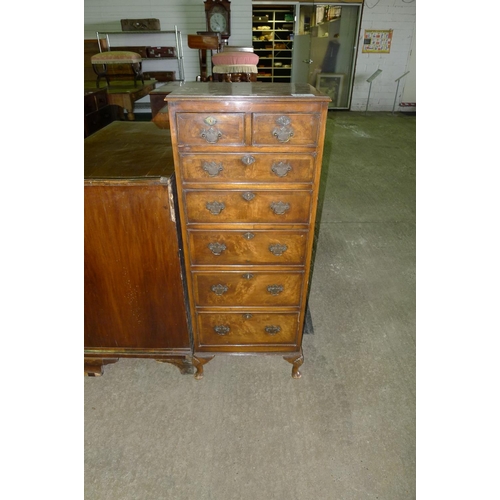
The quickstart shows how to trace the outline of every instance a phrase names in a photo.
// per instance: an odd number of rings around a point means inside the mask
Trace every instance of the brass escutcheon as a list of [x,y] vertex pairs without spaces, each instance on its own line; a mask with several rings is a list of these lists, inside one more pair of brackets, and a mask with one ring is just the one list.
[[242,194],[243,199],[247,201],[250,201],[254,199],[256,195],[254,193],[250,192],[246,192]]
[[241,160],[244,165],[248,166],[252,164],[257,160],[254,159],[256,158],[251,155],[246,155],[242,157]]

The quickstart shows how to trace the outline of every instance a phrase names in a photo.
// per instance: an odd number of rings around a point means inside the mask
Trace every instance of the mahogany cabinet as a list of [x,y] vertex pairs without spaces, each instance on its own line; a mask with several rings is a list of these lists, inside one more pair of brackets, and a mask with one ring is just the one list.
[[85,139],[84,224],[85,261],[84,266],[84,338],[85,374],[101,374],[102,365],[126,357],[150,358],[175,364],[184,373],[193,373],[191,358],[192,350],[181,260],[182,251],[179,233],[173,163],[169,131],[159,129],[151,122],[122,122],[116,121]]
[[302,343],[325,130],[329,98],[308,85],[296,84],[234,83],[202,82],[185,84],[167,95],[179,204],[191,320],[193,330],[195,378],[203,377],[203,366],[218,353],[245,354],[278,354],[293,365],[292,377],[300,378],[299,368],[303,362]]

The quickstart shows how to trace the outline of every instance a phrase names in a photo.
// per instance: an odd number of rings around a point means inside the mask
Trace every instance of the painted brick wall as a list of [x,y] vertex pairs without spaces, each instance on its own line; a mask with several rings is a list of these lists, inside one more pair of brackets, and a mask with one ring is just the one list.
[[[397,88],[396,78],[404,74],[407,69],[412,40],[415,31],[416,15],[416,0],[365,0],[364,8],[360,30],[359,46],[351,105],[351,110],[356,111],[365,110],[368,97],[369,85],[366,81],[378,68],[383,72],[373,81],[369,104],[369,111],[392,111]],[[362,53],[363,36],[365,29],[384,30],[392,29],[393,33],[391,49],[389,54],[368,54]],[[398,106],[404,88],[405,80],[411,76],[409,74],[400,81],[396,110],[409,110]],[[412,79],[416,75],[411,75]]]
[[[95,38],[96,31],[121,30],[120,19],[139,18],[159,18],[162,30],[173,30],[175,25],[182,34],[185,80],[194,81],[199,72],[198,50],[188,49],[187,40],[187,35],[206,30],[206,24],[203,0],[149,0],[141,2],[134,0],[84,0],[84,38]],[[229,43],[233,45],[251,45],[252,25],[252,6],[250,0],[231,0],[231,32],[235,34],[230,37]],[[160,69],[165,70],[176,70],[176,63],[170,63],[171,67]]]

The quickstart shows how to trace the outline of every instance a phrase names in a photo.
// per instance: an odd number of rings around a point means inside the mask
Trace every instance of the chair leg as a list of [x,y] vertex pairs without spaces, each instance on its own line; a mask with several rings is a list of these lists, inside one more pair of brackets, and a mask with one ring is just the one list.
[[96,83],[96,87],[99,88],[99,83],[101,78],[104,77],[108,87],[109,85],[109,78],[107,74],[107,66],[106,64],[102,64],[103,69],[100,71],[98,70],[97,65],[92,64],[92,67],[97,76]]
[[143,86],[144,84],[144,78],[142,70],[142,62],[138,62],[140,63],[133,63],[131,64],[134,74],[134,86],[137,86],[137,79],[140,78],[142,82]]

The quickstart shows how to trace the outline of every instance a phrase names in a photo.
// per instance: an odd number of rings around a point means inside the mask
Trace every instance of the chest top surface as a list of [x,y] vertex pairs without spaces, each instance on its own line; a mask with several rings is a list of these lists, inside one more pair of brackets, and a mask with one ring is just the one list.
[[191,82],[180,86],[166,96],[165,101],[172,101],[196,99],[211,100],[239,100],[243,99],[247,100],[265,100],[288,99],[300,101],[303,100],[319,100],[330,101],[329,97],[308,84],[278,83],[246,82],[237,83],[215,82]]

